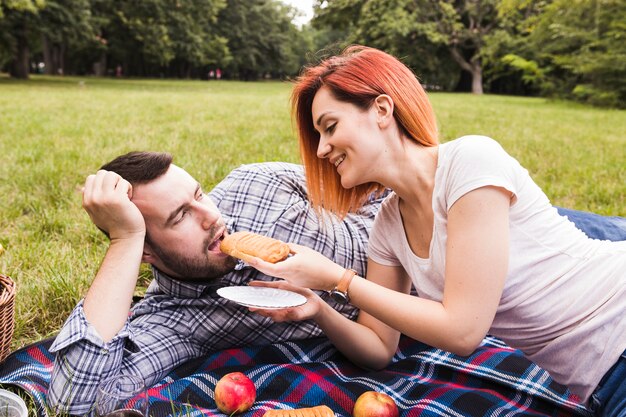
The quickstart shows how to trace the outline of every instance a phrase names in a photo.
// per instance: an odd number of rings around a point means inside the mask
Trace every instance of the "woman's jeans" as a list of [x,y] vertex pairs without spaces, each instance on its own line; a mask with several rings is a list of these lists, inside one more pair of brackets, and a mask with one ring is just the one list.
[[618,361],[605,375],[589,400],[589,408],[596,416],[603,417],[626,417],[626,349]]
[[604,216],[592,213],[556,207],[560,215],[565,216],[589,237],[595,239],[604,240],[621,241],[626,240],[626,218],[615,216]]

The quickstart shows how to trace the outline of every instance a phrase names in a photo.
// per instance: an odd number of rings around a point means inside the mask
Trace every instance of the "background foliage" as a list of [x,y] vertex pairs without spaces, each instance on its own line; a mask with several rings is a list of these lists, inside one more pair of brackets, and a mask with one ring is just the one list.
[[622,0],[315,0],[315,17],[311,23],[300,28],[292,23],[296,10],[276,0],[0,0],[0,66],[17,78],[27,78],[30,73],[194,78],[205,79],[218,67],[225,78],[245,80],[293,77],[312,53],[332,46],[336,49],[351,43],[360,43],[380,48],[401,57],[431,90],[487,92],[567,98],[596,105],[626,108],[626,2]]
[[626,107],[626,3],[622,0],[318,0],[313,24],[320,29],[331,27],[346,29],[335,38],[377,47],[401,56],[417,73],[426,85],[447,90],[502,93],[567,98],[604,106]]

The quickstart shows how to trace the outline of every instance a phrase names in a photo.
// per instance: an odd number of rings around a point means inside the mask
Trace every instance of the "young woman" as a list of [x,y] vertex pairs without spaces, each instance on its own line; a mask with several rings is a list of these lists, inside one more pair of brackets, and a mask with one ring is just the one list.
[[[370,195],[387,187],[393,190],[381,208],[370,236],[367,280],[357,276],[310,249],[292,244],[293,256],[275,265],[256,260],[250,264],[263,272],[290,282],[252,284],[290,288],[308,296],[306,305],[286,310],[256,310],[276,320],[314,319],[339,349],[358,365],[373,368],[383,368],[393,356],[401,333],[431,345],[463,356],[472,353],[488,332],[520,350],[586,402],[595,394],[590,406],[603,415],[626,416],[626,243],[592,240],[559,214],[522,166],[492,139],[481,136],[467,136],[439,145],[437,125],[429,100],[413,73],[393,56],[371,48],[353,47],[304,71],[294,88],[292,101],[312,205],[342,216],[356,209]],[[352,303],[361,310],[356,323],[342,317],[311,291],[300,287],[331,291],[335,300]],[[413,284],[419,296],[409,294]]]

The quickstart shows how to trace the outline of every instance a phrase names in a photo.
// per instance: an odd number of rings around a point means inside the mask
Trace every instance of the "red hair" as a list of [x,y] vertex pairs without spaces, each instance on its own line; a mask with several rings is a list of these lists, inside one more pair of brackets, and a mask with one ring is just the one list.
[[333,166],[326,161],[317,157],[319,134],[314,128],[312,116],[312,103],[317,92],[322,86],[326,86],[337,100],[351,103],[364,110],[368,109],[379,95],[384,94],[390,96],[394,103],[393,115],[403,135],[424,146],[436,146],[438,142],[438,132],[435,115],[426,93],[412,71],[393,56],[376,49],[362,46],[352,46],[345,49],[341,54],[326,59],[317,65],[305,68],[297,80],[291,96],[292,114],[296,124],[300,143],[300,151],[305,169],[310,202],[321,213],[324,208],[342,217],[359,209],[372,193],[381,192],[384,188],[381,184],[375,183],[362,184],[347,190],[341,186],[340,177]]

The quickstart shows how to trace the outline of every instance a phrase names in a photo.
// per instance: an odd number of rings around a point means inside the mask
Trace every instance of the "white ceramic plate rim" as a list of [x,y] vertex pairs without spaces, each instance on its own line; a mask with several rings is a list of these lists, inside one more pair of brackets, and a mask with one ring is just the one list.
[[306,303],[306,297],[291,291],[276,288],[244,286],[230,286],[217,289],[218,295],[229,300],[244,306],[268,309],[277,309],[295,307]]
[[0,389],[0,401],[1,407],[7,407],[9,406],[14,407],[20,410],[20,415],[26,417],[28,414],[27,406],[24,400],[16,394],[4,389]]

